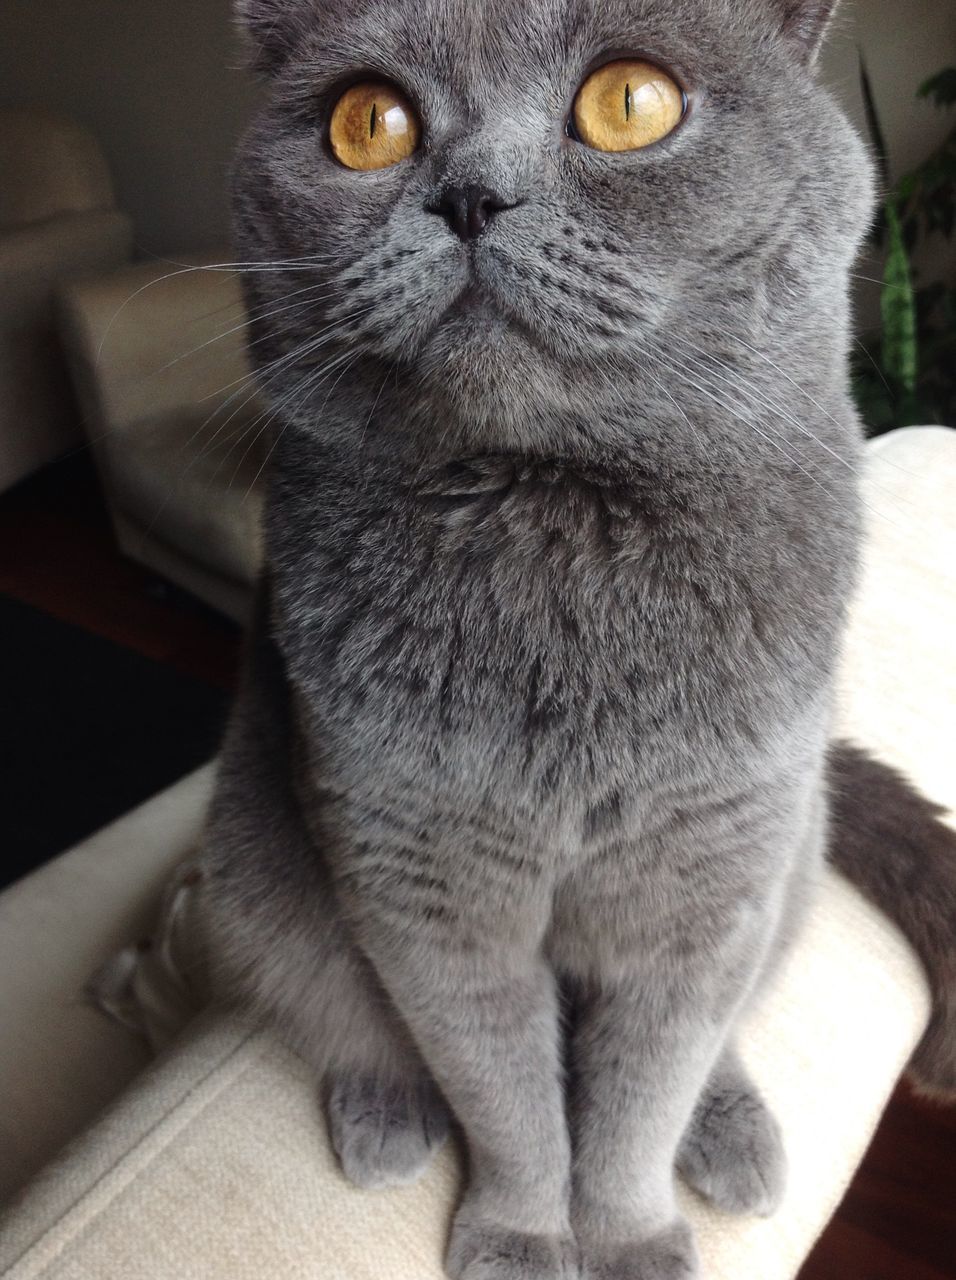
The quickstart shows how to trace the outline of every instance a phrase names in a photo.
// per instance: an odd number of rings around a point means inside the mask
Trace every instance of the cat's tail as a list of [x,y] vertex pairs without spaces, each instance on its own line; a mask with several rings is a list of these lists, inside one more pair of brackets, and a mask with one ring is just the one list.
[[921,959],[929,977],[934,1007],[930,1024],[911,1061],[909,1071],[918,1089],[932,1095],[956,1098],[956,833],[939,819],[944,811],[919,794],[902,775],[846,742],[832,747],[828,766],[831,795],[831,829],[829,861],[900,927]]

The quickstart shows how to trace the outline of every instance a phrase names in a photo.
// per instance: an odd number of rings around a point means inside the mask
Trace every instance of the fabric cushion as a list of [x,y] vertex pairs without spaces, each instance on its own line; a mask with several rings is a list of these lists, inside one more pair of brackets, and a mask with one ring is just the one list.
[[114,206],[113,186],[104,156],[94,137],[76,121],[48,110],[34,107],[7,107],[0,111],[0,208],[0,230],[21,227],[64,214],[75,214],[108,209]]
[[956,662],[953,655],[956,636],[956,430],[940,427],[912,427],[882,436],[869,445],[864,499],[867,530],[863,581],[857,595],[846,640],[839,689],[839,728],[917,780],[922,791],[944,806],[956,807],[956,763],[953,731],[956,712]]
[[[108,460],[112,502],[124,516],[180,552],[194,557],[199,563],[251,589],[262,558],[261,529],[264,486],[260,482],[272,438],[269,432],[269,416],[258,403],[211,417],[209,408],[202,404],[145,420],[123,434],[122,444],[111,449]],[[209,446],[210,435],[221,428],[215,442]]]
[[[87,272],[109,270],[128,257],[132,235],[129,219],[116,210],[106,210],[63,215],[0,235],[0,492],[65,451],[80,439],[80,425],[63,355],[56,337],[53,302],[55,290],[66,281]],[[0,192],[6,186],[6,172],[0,155]]]
[[261,557],[262,464],[268,452],[272,418],[253,386],[246,351],[246,321],[238,275],[206,257],[189,258],[178,264],[144,264],[101,278],[77,282],[64,290],[60,301],[61,329],[92,448],[123,549],[235,616],[243,618]]
[[[353,1189],[342,1179],[329,1146],[314,1083],[304,1065],[264,1033],[222,1020],[193,1024],[193,1031],[106,1118],[42,1177],[3,1224],[0,1266],[8,1280],[168,1280],[261,1280],[265,1277],[320,1277],[324,1280],[441,1280],[444,1242],[459,1183],[457,1151],[446,1149],[418,1187],[372,1194]],[[709,1280],[782,1280],[793,1276],[835,1206],[861,1157],[890,1090],[925,1024],[927,1009],[922,978],[905,942],[851,889],[830,876],[811,923],[778,986],[746,1036],[746,1057],[783,1124],[791,1167],[789,1192],[783,1209],[770,1221],[730,1219],[686,1195]]]
[[149,1063],[146,1042],[104,1019],[84,997],[85,982],[119,947],[148,933],[165,880],[195,842],[211,786],[212,771],[206,767],[0,894],[0,1202],[4,1201],[45,1164]]
[[111,269],[129,256],[131,229],[128,219],[116,210],[109,172],[100,148],[88,131],[71,119],[39,108],[7,107],[0,110],[0,492],[76,444],[81,432],[61,353],[54,335],[52,304],[54,287],[79,273]]

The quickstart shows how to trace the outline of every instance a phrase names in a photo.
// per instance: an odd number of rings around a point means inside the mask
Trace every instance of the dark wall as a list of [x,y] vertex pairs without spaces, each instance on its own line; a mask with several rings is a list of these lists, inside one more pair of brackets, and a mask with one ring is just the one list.
[[110,159],[120,203],[133,218],[140,253],[166,254],[221,243],[227,236],[228,219],[225,189],[232,148],[254,104],[257,89],[242,68],[242,48],[231,22],[228,0],[0,0],[0,105],[40,104],[66,111],[93,130]]

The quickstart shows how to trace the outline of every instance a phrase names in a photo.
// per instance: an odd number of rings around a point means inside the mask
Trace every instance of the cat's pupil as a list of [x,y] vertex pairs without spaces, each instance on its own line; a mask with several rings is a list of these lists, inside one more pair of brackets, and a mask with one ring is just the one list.
[[628,82],[625,87],[625,116],[627,121],[629,122],[631,110],[631,88]]
[[377,118],[377,103],[373,103],[371,110],[370,127],[370,139],[373,139],[376,130]]

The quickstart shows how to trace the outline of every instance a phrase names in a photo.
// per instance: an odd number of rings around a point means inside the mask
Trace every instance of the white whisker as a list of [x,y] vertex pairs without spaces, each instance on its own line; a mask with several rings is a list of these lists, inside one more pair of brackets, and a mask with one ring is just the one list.
[[[194,274],[201,272],[231,274],[270,274],[300,271],[313,271],[335,259],[307,255],[301,258],[263,263],[176,264],[178,269],[148,281],[126,298],[111,318],[101,338],[97,352],[97,364],[101,359],[105,345],[116,322],[126,309],[146,291],[183,275]],[[163,258],[156,261],[171,261]]]
[[[250,327],[251,319],[260,324],[292,310],[296,310],[315,305],[333,296],[331,292],[315,297],[310,297],[299,302],[275,307],[258,314],[249,315],[244,313],[241,322],[209,339],[197,346],[179,355],[148,376],[157,376],[176,366],[184,360],[196,355],[216,343],[224,340],[234,334]],[[287,303],[289,298],[316,291],[324,285],[312,285],[295,291],[282,300]],[[249,341],[248,346],[264,341],[269,334],[258,339]],[[238,302],[232,305],[242,305]]]
[[[350,350],[334,357],[316,370],[312,371],[300,385],[295,386],[276,402],[242,454],[229,482],[229,488],[233,485],[241,470],[245,460],[258,441],[289,405],[297,399],[304,400],[307,393],[319,386],[332,371],[344,363],[352,363],[356,357]],[[250,433],[246,432],[233,446],[225,456],[217,469],[216,474],[234,450]]]
[[727,401],[721,399],[710,390],[689,376],[687,368],[670,356],[665,360],[648,352],[652,359],[656,358],[665,368],[669,368],[686,382],[738,421],[746,425],[769,444],[818,488],[834,501],[836,496],[815,476],[800,463],[780,442],[779,437],[775,439],[759,428],[749,417],[735,411]]

